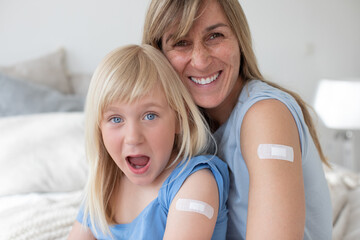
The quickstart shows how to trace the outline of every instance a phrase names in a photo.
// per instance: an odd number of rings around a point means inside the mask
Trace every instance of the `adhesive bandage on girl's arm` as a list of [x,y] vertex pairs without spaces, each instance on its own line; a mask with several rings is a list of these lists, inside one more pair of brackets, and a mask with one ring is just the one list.
[[257,151],[258,157],[261,159],[273,159],[286,160],[292,162],[294,161],[294,155],[293,148],[289,146],[276,144],[259,144]]
[[206,216],[206,217],[210,219],[213,217],[214,213],[214,208],[208,204],[202,201],[195,200],[191,199],[181,199],[181,198],[177,200],[176,205],[176,210],[182,211],[193,212],[199,213]]

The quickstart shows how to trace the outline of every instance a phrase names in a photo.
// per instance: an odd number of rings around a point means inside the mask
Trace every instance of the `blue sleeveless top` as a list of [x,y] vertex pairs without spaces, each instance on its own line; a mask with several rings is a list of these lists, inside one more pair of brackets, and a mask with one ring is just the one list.
[[[227,212],[228,214],[226,203],[228,198],[229,186],[229,177],[227,164],[215,156],[205,155],[207,156],[198,156],[191,159],[186,166],[184,165],[178,165],[164,182],[158,193],[158,197],[153,200],[130,224],[119,224],[110,226],[110,230],[113,235],[114,239],[134,240],[145,239],[163,239],[169,208],[172,201],[175,196],[188,176],[197,171],[203,169],[210,169],[213,174],[218,186],[219,194],[219,208],[218,215],[212,239],[217,240],[225,239],[227,228]],[[97,229],[98,235],[95,235],[95,232],[88,219],[88,223],[87,227],[89,227],[97,239],[111,239],[111,237],[102,233]],[[82,223],[84,211],[81,207],[76,220]]]
[[326,240],[331,239],[332,231],[332,211],[328,186],[324,174],[321,161],[316,148],[304,120],[300,107],[292,96],[259,80],[252,80],[242,89],[238,101],[229,118],[214,134],[214,136],[218,144],[218,156],[227,162],[230,170],[230,189],[228,202],[229,218],[227,239],[245,239],[246,235],[246,227],[248,203],[249,183],[249,175],[248,170],[240,149],[240,130],[244,116],[250,107],[257,102],[266,99],[276,99],[285,104],[293,116],[295,120],[299,133],[301,146],[303,175],[305,192],[306,210],[306,215],[304,235],[304,239],[309,240]]

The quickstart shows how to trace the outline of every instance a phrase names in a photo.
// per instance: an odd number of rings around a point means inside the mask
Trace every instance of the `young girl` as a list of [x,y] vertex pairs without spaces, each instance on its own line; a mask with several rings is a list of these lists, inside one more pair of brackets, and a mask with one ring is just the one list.
[[209,136],[206,124],[188,92],[163,54],[149,45],[131,45],[113,51],[106,56],[95,71],[90,85],[85,109],[86,123],[86,149],[89,162],[89,177],[85,192],[85,198],[68,239],[225,239],[227,224],[227,211],[226,204],[229,188],[229,179],[227,165],[217,157],[204,154],[209,143]]

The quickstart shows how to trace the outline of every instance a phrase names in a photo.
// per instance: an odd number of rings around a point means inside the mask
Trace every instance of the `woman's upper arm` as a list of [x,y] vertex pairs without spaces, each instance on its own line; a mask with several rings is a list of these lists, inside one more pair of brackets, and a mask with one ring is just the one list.
[[90,229],[83,227],[82,224],[77,221],[76,220],[72,227],[71,231],[68,237],[68,240],[95,240],[95,238],[90,230]]
[[[165,230],[164,239],[211,239],[215,226],[217,218],[219,206],[219,195],[216,181],[210,170],[206,169],[202,169],[194,173],[187,178],[173,200],[170,206]],[[176,209],[176,204],[179,199],[189,199],[203,202],[209,205],[213,208],[213,215],[210,219],[203,214],[190,211],[183,211]]]
[[[279,101],[271,99],[272,100],[263,100],[254,104],[245,115],[241,129],[241,150],[249,172],[249,200],[247,220],[247,231],[246,239],[303,239],[304,228],[305,224],[305,201],[301,157],[301,149],[298,130],[294,119],[291,113],[285,105]],[[274,159],[268,157],[260,159],[257,152],[259,144],[278,144],[287,146],[292,148],[294,154],[293,161]]]

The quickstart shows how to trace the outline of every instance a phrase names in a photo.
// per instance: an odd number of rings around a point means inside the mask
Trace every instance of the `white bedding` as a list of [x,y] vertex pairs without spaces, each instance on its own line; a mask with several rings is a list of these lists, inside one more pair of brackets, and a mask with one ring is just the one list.
[[46,240],[55,239],[66,239],[77,213],[81,199],[81,192],[86,181],[87,173],[87,165],[85,160],[83,114],[82,112],[57,112],[0,118],[0,210],[0,240],[42,239]]
[[34,239],[38,240],[61,239],[66,239],[76,216],[81,200],[81,191],[72,191],[74,192],[54,193],[31,193],[27,194],[6,196],[0,197],[0,239],[7,240]]
[[42,239],[46,240],[66,238],[75,219],[81,200],[81,193],[87,178],[87,165],[85,155],[84,137],[83,104],[89,82],[90,75],[83,75],[69,76],[66,67],[65,49],[58,49],[53,52],[9,66],[0,66],[0,195],[0,240]]
[[87,167],[85,158],[84,139],[83,112],[77,112],[73,113],[67,112],[37,114],[0,118],[0,144],[1,148],[0,155],[0,196],[25,193],[38,192],[60,192],[78,190],[82,188],[86,180],[87,172]]
[[[87,171],[87,165],[85,160],[83,114],[82,112],[67,113],[63,112],[57,112],[0,118],[0,213],[0,240],[43,239],[66,239],[77,213],[81,199],[81,192],[86,181]],[[333,206],[333,220],[334,228],[333,240],[360,240],[360,175],[333,165],[332,169],[325,168],[331,194]]]
[[360,174],[348,170],[339,166],[333,165],[331,169],[324,167],[327,180],[329,185],[333,210],[333,236],[332,240],[360,240]]
[[357,187],[357,188],[350,192],[348,198],[349,217],[347,220],[347,222],[344,233],[343,240],[359,240],[360,238],[360,187]]
[[[85,160],[84,139],[83,112],[57,112],[0,118],[0,225],[0,240],[42,239],[46,240],[55,239],[65,239],[75,219],[81,200],[81,192],[86,181],[87,171],[87,165]],[[339,167],[335,166],[331,169],[325,168],[333,204],[333,220],[334,228],[333,240],[360,240],[360,179],[359,175]]]

